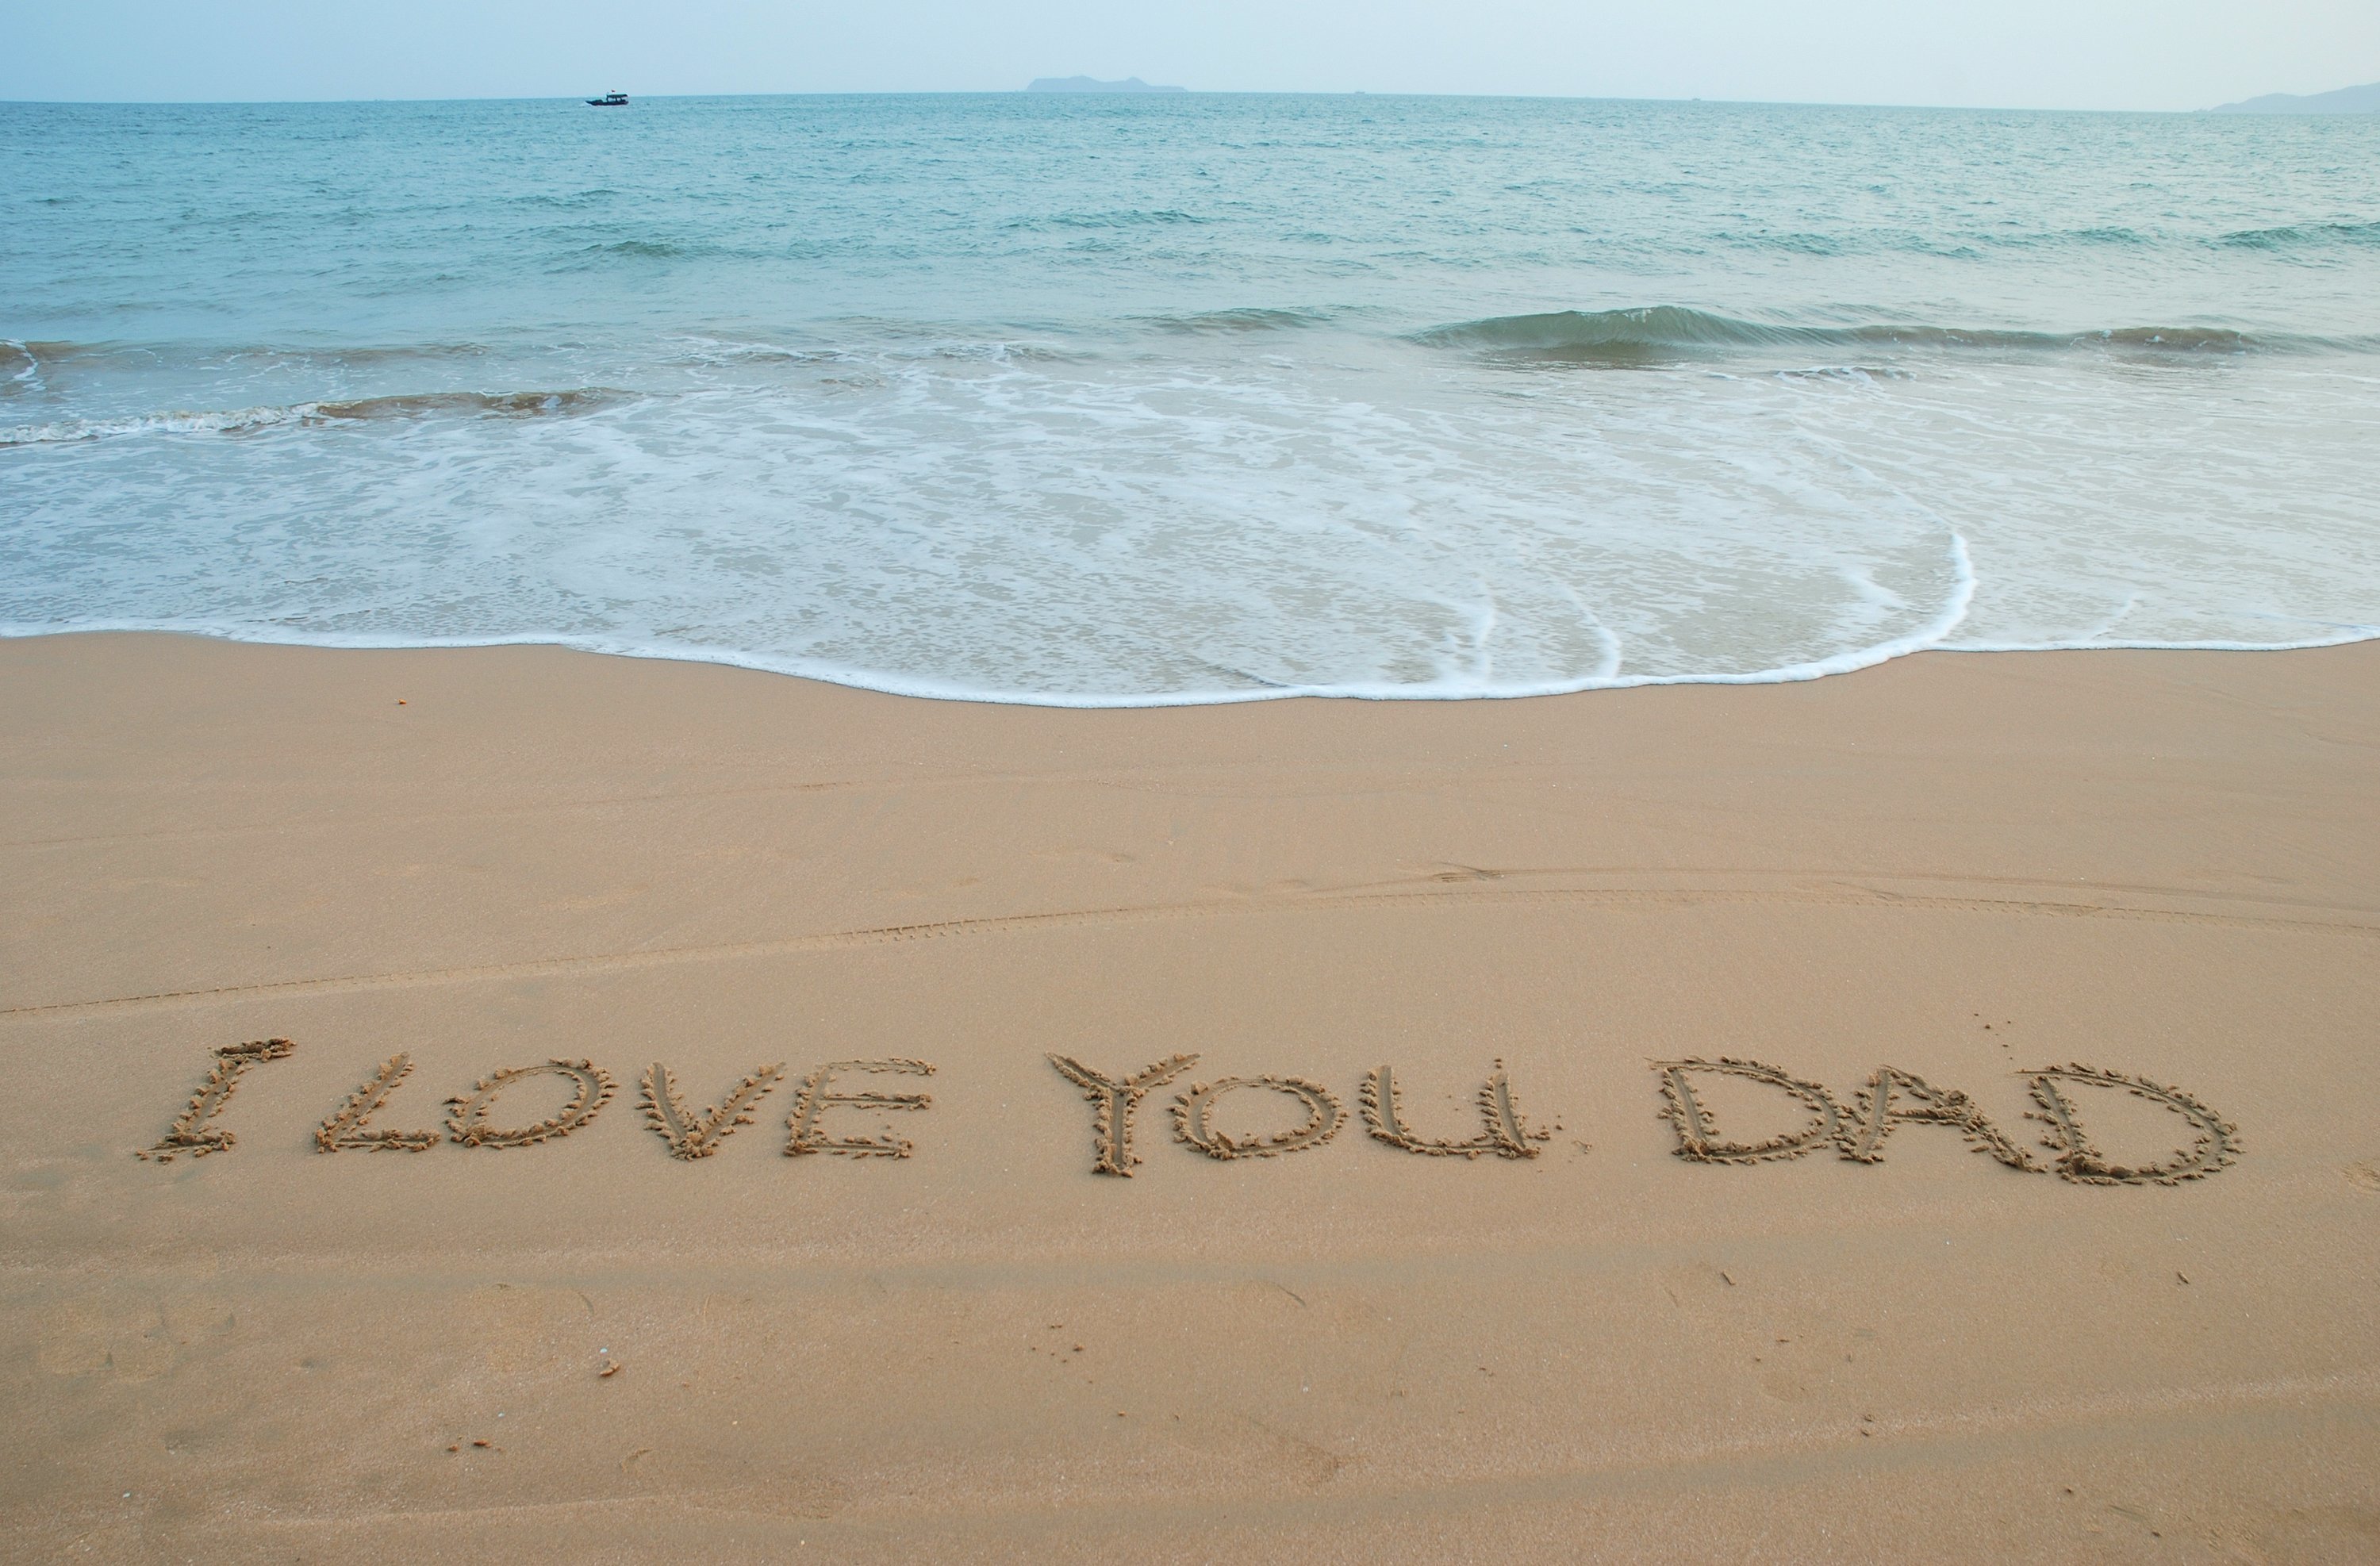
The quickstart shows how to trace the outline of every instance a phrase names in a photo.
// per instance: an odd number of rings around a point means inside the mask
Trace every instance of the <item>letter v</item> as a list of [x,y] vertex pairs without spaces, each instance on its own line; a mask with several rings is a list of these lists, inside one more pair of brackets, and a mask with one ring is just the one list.
[[736,1126],[751,1123],[754,1110],[783,1074],[783,1062],[763,1066],[743,1079],[725,1099],[697,1116],[690,1113],[678,1095],[666,1065],[656,1061],[649,1069],[642,1082],[645,1111],[654,1130],[663,1137],[674,1158],[689,1161],[710,1155]]

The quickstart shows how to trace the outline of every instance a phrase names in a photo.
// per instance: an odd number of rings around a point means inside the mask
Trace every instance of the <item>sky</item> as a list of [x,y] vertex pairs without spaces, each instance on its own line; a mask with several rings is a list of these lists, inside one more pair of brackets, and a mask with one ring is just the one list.
[[2270,91],[2314,92],[2380,79],[2380,4],[2374,0],[409,0],[395,6],[304,0],[0,0],[0,100],[281,100],[563,96],[619,87],[638,95],[1015,90],[1036,76],[1132,77],[1206,90],[1533,94],[2091,109],[2193,109]]

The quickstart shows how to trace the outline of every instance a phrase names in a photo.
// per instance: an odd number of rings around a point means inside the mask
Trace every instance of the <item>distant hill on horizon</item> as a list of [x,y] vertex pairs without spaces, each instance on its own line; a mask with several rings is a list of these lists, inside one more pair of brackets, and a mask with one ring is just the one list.
[[1179,86],[1153,85],[1135,77],[1117,81],[1099,80],[1087,76],[1075,76],[1067,78],[1041,78],[1030,82],[1026,91],[1036,92],[1108,93],[1169,93],[1183,92],[1187,90]]
[[2380,113],[2380,81],[2312,95],[2273,93],[2219,106],[2204,112],[2218,114],[2348,114]]

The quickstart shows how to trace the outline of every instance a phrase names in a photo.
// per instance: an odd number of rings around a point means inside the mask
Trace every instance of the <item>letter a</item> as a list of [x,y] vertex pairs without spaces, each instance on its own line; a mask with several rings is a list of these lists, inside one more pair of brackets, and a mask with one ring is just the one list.
[[1999,1132],[1963,1092],[1954,1089],[1937,1089],[1914,1074],[1887,1065],[1878,1067],[1867,1086],[1857,1095],[1851,1113],[1844,1120],[1839,1138],[1842,1158],[1869,1164],[1884,1161],[1883,1144],[1897,1123],[1914,1122],[1946,1124],[1957,1128],[1974,1147],[2011,1168],[2033,1172],[2042,1172],[2026,1155]]

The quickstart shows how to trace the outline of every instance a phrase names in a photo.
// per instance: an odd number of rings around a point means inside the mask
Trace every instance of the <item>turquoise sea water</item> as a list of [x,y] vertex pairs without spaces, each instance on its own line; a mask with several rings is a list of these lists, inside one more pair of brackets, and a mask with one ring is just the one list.
[[341,646],[533,640],[747,663],[894,690],[1131,705],[1284,694],[1498,695],[1659,679],[1794,678],[1928,646],[2297,645],[2380,635],[2380,117],[2236,118],[1368,97],[1056,98],[1023,95],[641,101],[624,112],[560,102],[259,106],[0,106],[0,631],[148,625]]

